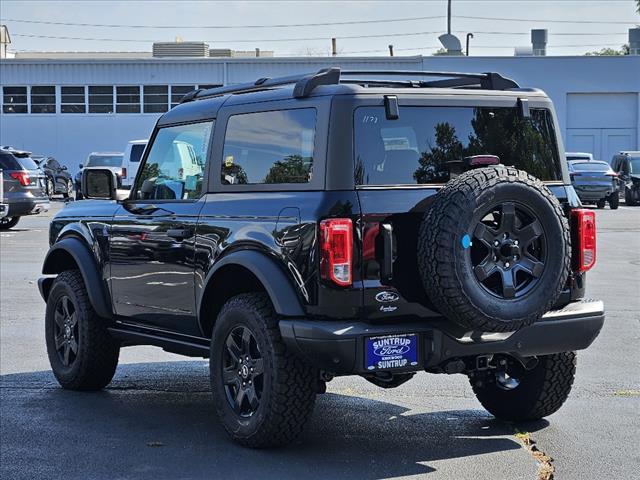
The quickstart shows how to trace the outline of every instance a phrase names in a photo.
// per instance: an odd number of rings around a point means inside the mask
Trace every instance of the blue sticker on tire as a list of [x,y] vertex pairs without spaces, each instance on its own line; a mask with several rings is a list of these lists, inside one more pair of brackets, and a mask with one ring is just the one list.
[[404,369],[416,366],[418,365],[418,338],[417,334],[404,334],[400,335],[391,335],[365,338],[365,368],[370,371],[377,370],[383,370]]

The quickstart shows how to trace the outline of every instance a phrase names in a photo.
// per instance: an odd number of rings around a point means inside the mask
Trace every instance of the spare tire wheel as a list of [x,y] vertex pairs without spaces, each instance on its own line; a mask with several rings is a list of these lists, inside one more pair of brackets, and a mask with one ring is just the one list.
[[476,169],[466,172],[448,183],[437,195],[430,209],[426,212],[419,229],[418,248],[419,269],[426,293],[443,315],[462,326],[474,331],[501,332],[515,331],[536,321],[555,304],[566,282],[570,267],[571,248],[569,227],[558,200],[541,181],[524,171],[502,166]]

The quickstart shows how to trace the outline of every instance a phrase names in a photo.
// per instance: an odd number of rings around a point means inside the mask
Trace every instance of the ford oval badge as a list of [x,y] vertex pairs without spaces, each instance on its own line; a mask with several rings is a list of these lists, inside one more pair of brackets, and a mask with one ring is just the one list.
[[383,303],[389,303],[397,301],[400,297],[397,293],[389,291],[383,291],[376,294],[375,298],[378,302]]

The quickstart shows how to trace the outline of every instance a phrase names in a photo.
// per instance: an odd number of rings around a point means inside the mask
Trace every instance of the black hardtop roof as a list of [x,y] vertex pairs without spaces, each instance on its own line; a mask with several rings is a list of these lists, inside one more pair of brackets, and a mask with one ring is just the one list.
[[163,125],[215,118],[218,110],[226,102],[237,104],[310,97],[368,93],[381,95],[400,94],[427,94],[436,95],[449,94],[453,95],[479,93],[506,94],[512,96],[544,93],[536,89],[522,88],[514,81],[494,72],[476,73],[392,70],[363,70],[343,71],[338,66],[321,70],[316,73],[274,78],[262,78],[253,82],[192,91],[185,95],[178,106],[163,115],[158,123]]

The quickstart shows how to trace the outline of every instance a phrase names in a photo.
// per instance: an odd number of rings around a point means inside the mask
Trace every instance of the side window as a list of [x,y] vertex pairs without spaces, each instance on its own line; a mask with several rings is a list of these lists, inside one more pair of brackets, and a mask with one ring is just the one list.
[[160,129],[157,133],[148,155],[142,167],[142,172],[138,177],[136,187],[136,198],[141,199],[173,199],[182,200],[197,199],[201,194],[203,176],[213,121],[166,127]]
[[316,113],[315,108],[261,112],[230,116],[227,125],[222,162],[221,177],[222,183],[227,185],[240,184],[268,184],[309,183],[313,174],[313,157],[315,137]]
[[136,163],[140,162],[142,155],[144,151],[145,145],[141,144],[133,144],[131,149],[130,162]]

